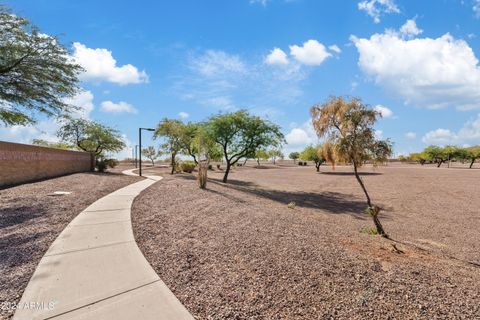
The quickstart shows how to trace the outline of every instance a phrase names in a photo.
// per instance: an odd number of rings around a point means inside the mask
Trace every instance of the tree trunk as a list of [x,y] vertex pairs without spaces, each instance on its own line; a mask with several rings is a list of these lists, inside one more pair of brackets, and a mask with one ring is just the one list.
[[151,159],[152,165],[153,168],[154,166],[154,161],[155,160]]
[[320,170],[319,171],[321,163],[322,162],[317,162],[315,163],[316,169],[316,171],[319,172]]
[[273,164],[275,165],[276,158],[274,156],[273,159]]
[[469,168],[471,169],[472,168],[474,163],[476,159],[474,157],[471,161]]
[[243,166],[245,166],[248,160],[248,158],[245,158],[244,163],[243,161]]
[[438,163],[437,168],[439,168],[441,166],[444,161],[442,160],[441,159]]
[[226,183],[227,183],[228,176],[230,169],[231,166],[230,161],[227,161],[226,164],[226,168],[225,173],[223,178],[223,182]]
[[260,161],[258,157],[257,160],[257,166],[260,166]]
[[175,154],[172,153],[171,160],[171,167],[172,165],[171,174],[173,175],[175,171]]
[[366,197],[367,201],[368,209],[372,217],[378,234],[384,237],[388,238],[388,237],[382,226],[378,217],[378,214],[380,210],[380,208],[372,205],[370,197],[362,180],[358,173],[357,166],[355,162],[353,162],[355,176],[363,191]]

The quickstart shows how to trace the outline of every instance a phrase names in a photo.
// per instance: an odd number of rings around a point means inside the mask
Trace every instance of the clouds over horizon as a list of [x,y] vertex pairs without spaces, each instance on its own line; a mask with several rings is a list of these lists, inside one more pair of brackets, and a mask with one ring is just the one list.
[[[301,65],[314,66],[320,66],[327,58],[331,57],[333,53],[337,55],[341,53],[341,49],[335,44],[328,46],[328,51],[326,46],[318,41],[313,39],[309,39],[301,45],[289,45],[290,54],[290,58]],[[286,65],[290,63],[288,56],[282,49],[275,47],[265,58],[265,63],[271,65]]]
[[409,37],[422,33],[413,20],[409,20],[401,29],[399,33],[388,29],[383,33],[375,33],[369,38],[358,38],[351,35],[351,40],[357,49],[359,54],[358,64],[361,70],[377,84],[389,92],[404,100],[406,104],[433,109],[454,106],[459,110],[468,110],[480,108],[480,70],[477,59],[472,49],[466,41],[456,39],[448,33],[436,38],[415,38]]
[[400,9],[399,9],[394,0],[371,0],[367,1],[362,1],[358,3],[358,9],[366,12],[366,14],[373,18],[374,23],[380,23],[380,17],[385,14],[396,13],[400,13]]
[[148,82],[148,76],[145,71],[139,71],[138,68],[130,64],[126,64],[121,66],[117,66],[117,62],[113,57],[112,52],[109,50],[100,48],[92,49],[78,42],[73,42],[73,58],[75,62],[82,66],[85,70],[80,76],[81,81],[102,82],[109,82],[121,85],[144,83]]
[[478,114],[476,118],[472,118],[465,123],[461,129],[456,132],[449,129],[441,128],[427,132],[422,138],[422,142],[425,144],[452,145],[478,145],[480,140],[480,114]]

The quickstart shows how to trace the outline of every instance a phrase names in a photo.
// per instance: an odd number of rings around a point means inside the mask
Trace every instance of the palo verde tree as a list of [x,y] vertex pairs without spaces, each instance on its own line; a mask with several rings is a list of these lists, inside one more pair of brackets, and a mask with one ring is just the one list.
[[284,155],[280,149],[276,148],[275,148],[267,151],[269,156],[273,161],[274,166],[276,163],[276,159],[279,158],[283,160],[284,156]]
[[469,168],[472,168],[476,160],[480,158],[480,146],[475,146],[473,147],[465,148],[465,159],[468,159],[470,162]]
[[107,152],[119,152],[125,148],[125,143],[119,131],[110,127],[104,125],[100,123],[90,120],[80,118],[78,119],[66,119],[63,124],[57,132],[57,135],[64,143],[72,145],[81,150],[94,153],[96,158],[103,158]]
[[164,142],[160,146],[162,150],[166,153],[170,154],[171,158],[171,174],[174,174],[176,165],[176,161],[177,155],[181,153],[184,147],[185,128],[185,124],[179,120],[165,118],[161,120],[157,127],[153,137],[155,139],[160,137],[164,138]]
[[227,182],[231,166],[238,162],[241,158],[248,157],[254,154],[256,150],[272,146],[275,147],[280,145],[284,142],[284,137],[280,130],[279,126],[257,116],[251,115],[245,110],[235,112],[215,115],[209,118],[207,125],[207,131],[212,138],[221,148],[226,164],[226,170],[223,178],[223,182]]
[[260,160],[267,161],[269,158],[270,157],[267,151],[263,149],[259,149],[255,151],[255,156],[257,163],[257,165],[260,166]]
[[156,165],[155,164],[154,161],[161,156],[162,156],[162,151],[160,150],[157,151],[153,146],[148,146],[142,150],[142,155],[143,155],[152,162],[152,166]]
[[326,160],[324,156],[323,155],[323,146],[321,145],[317,145],[316,147],[312,146],[307,146],[300,154],[300,159],[307,161],[313,161],[315,164],[316,171],[319,172],[321,164],[323,164]]
[[36,112],[49,116],[63,115],[75,110],[75,107],[68,105],[64,98],[73,96],[78,90],[78,76],[82,69],[79,65],[75,64],[70,57],[66,48],[61,44],[57,38],[43,34],[26,19],[13,14],[0,5],[0,120],[5,125],[24,125],[36,122],[31,113]]
[[218,161],[222,159],[222,154],[220,149],[217,143],[213,140],[211,135],[208,134],[204,123],[200,123],[202,124],[198,124],[192,143],[191,149],[195,150],[198,168],[198,181],[200,189],[205,189],[207,184],[208,168],[211,160]]
[[289,158],[293,160],[294,162],[295,165],[297,159],[300,157],[300,153],[298,152],[292,152],[289,154]]
[[326,160],[330,162],[340,161],[348,163],[352,163],[355,176],[366,197],[368,207],[366,211],[373,219],[377,233],[387,238],[386,232],[380,222],[379,217],[380,208],[372,203],[371,198],[358,172],[358,168],[367,160],[371,160],[375,163],[379,162],[383,162],[392,154],[392,147],[389,141],[379,141],[375,139],[373,126],[378,118],[381,114],[362,103],[360,99],[354,98],[347,100],[341,97],[331,97],[327,101],[320,105],[316,105],[311,108],[312,122],[317,134],[321,137],[326,137],[328,141],[334,147],[334,157]]

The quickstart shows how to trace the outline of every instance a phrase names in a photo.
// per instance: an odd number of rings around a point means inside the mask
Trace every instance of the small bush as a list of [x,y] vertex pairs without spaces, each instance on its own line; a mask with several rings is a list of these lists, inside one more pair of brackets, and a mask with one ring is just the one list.
[[196,164],[192,161],[184,161],[180,163],[180,167],[183,172],[192,173],[196,166]]
[[296,207],[296,203],[295,202],[291,202],[287,204],[287,207],[290,209],[294,209]]
[[116,167],[119,163],[119,161],[115,159],[97,159],[96,162],[96,167],[99,173],[100,172],[104,172],[108,169],[106,168],[112,168]]
[[378,233],[376,229],[371,227],[364,226],[360,231],[360,233],[363,233],[369,235],[378,235]]
[[208,166],[208,170],[213,170],[213,167],[210,163]]

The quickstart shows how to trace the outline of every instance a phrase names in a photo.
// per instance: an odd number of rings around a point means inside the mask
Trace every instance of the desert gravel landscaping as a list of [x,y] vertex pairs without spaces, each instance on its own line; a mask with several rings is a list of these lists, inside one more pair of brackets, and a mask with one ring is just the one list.
[[[120,188],[137,181],[142,178],[122,175],[117,173],[80,173],[17,186],[0,190],[1,201],[0,206],[0,299],[3,307],[18,302],[38,263],[52,242],[71,220],[84,209],[98,199]],[[11,316],[15,310],[1,310],[0,319],[5,319]],[[48,195],[56,191],[66,191],[71,193],[66,195],[58,196]]]
[[[231,184],[221,184],[222,172],[211,172],[207,190],[199,190],[194,175],[182,174],[172,176],[165,174],[163,180],[145,191],[135,200],[132,213],[135,237],[145,256],[163,280],[193,315],[199,319],[480,319],[480,210],[480,170],[426,168],[412,165],[406,168],[395,166],[363,169],[363,177],[375,202],[383,206],[382,222],[393,241],[359,232],[363,227],[372,225],[370,218],[362,213],[365,206],[363,195],[348,166],[334,170],[322,166],[323,173],[316,174],[313,167],[294,167],[236,168],[230,177]],[[286,205],[295,201],[294,209]]]

